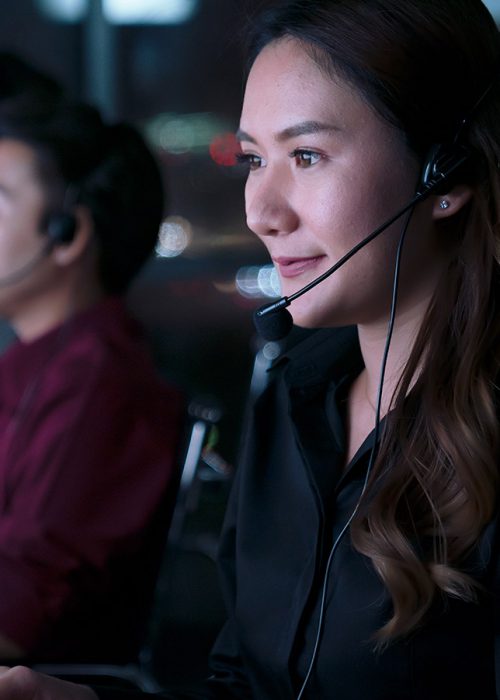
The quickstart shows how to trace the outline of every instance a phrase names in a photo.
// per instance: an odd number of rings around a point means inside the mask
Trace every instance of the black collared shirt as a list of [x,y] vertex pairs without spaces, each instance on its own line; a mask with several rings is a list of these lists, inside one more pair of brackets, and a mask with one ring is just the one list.
[[[227,516],[221,550],[221,565],[230,618],[216,645],[213,656],[215,697],[251,697],[261,700],[295,699],[309,666],[316,635],[325,564],[332,542],[346,523],[360,496],[374,436],[369,435],[346,470],[342,399],[348,384],[363,367],[355,328],[314,332],[285,354],[275,366],[271,383],[257,402]],[[423,628],[406,639],[391,644],[384,652],[375,652],[373,635],[391,616],[391,600],[370,561],[352,548],[348,532],[335,553],[327,583],[326,610],[317,659],[304,698],[320,700],[432,700],[476,698],[494,699],[493,605],[487,592],[478,605],[450,599],[437,602],[434,613]],[[490,523],[476,551],[477,577],[487,582],[496,522]]]

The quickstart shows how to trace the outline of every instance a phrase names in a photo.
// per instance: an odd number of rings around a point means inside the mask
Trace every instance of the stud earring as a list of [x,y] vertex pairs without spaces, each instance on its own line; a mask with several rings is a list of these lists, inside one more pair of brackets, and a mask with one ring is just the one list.
[[440,209],[445,210],[449,208],[450,204],[448,200],[444,199],[442,199],[439,204]]

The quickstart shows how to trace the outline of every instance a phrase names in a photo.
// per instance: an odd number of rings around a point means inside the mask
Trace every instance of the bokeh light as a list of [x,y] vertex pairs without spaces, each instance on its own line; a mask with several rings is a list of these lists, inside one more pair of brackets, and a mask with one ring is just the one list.
[[192,239],[192,227],[189,221],[180,216],[172,216],[165,219],[160,228],[156,250],[157,257],[164,258],[172,258],[181,255],[189,245]]
[[234,133],[230,132],[217,135],[211,142],[209,148],[210,155],[212,159],[217,165],[226,166],[233,166],[237,164],[236,154],[241,151],[240,145]]
[[273,265],[265,265],[263,266],[246,266],[239,269],[236,274],[236,286],[239,293],[246,298],[276,298],[280,296],[280,289],[279,278],[276,270]]

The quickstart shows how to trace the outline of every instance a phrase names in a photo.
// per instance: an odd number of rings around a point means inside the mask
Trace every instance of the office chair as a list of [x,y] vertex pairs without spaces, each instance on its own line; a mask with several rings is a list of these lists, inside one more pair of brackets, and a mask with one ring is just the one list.
[[[110,684],[137,689],[147,692],[157,692],[161,689],[150,669],[153,652],[152,646],[157,633],[155,616],[156,602],[165,592],[165,567],[160,563],[175,557],[176,552],[184,547],[183,536],[185,521],[189,513],[196,509],[200,496],[200,485],[208,481],[228,481],[232,475],[232,469],[213,449],[211,435],[221,417],[221,410],[213,400],[197,399],[190,403],[188,410],[189,417],[183,458],[179,462],[176,482],[177,488],[171,488],[162,506],[162,518],[165,536],[162,555],[159,563],[155,588],[149,609],[149,616],[143,641],[135,659],[125,663],[34,663],[31,667],[40,672],[67,680],[98,685]],[[187,548],[215,558],[216,538],[207,543],[204,538],[191,537],[187,541]]]

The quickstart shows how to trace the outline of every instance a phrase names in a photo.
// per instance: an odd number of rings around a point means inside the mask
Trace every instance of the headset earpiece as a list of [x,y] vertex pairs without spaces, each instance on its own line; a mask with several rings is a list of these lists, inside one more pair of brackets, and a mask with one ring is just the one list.
[[74,239],[77,227],[77,221],[73,214],[62,212],[48,214],[43,227],[51,245],[66,245],[72,242]]
[[[435,145],[431,149],[423,166],[419,192],[426,190],[428,193],[441,194],[448,192],[453,185],[470,181],[471,174],[470,169],[471,151],[463,143],[463,133],[470,128],[470,124],[476,117],[477,112],[497,83],[498,79],[496,76],[487,86],[469,111],[461,121],[452,140],[448,143]],[[475,160],[473,164],[474,176],[477,177],[482,165]],[[469,172],[464,172],[464,166],[468,168]]]
[[448,192],[452,186],[458,182],[460,178],[464,176],[463,170],[470,158],[470,154],[464,146],[456,144],[437,144],[432,147],[423,166],[420,186],[420,190],[426,189],[435,194],[444,194]]

